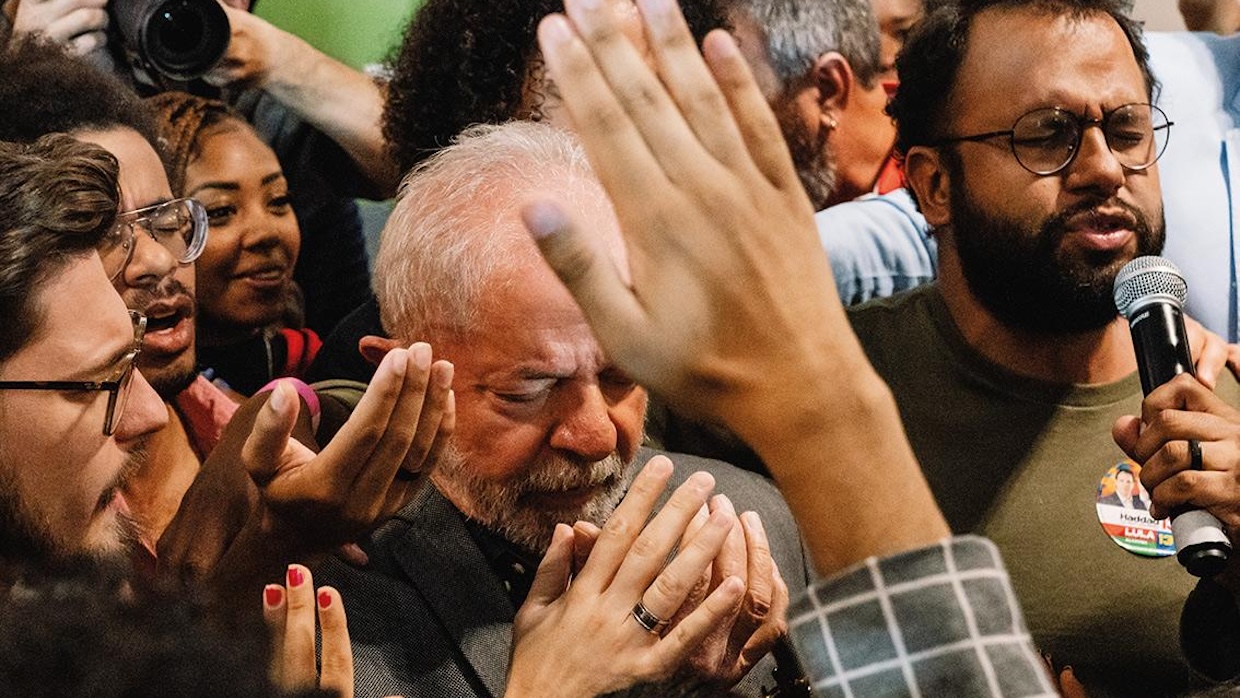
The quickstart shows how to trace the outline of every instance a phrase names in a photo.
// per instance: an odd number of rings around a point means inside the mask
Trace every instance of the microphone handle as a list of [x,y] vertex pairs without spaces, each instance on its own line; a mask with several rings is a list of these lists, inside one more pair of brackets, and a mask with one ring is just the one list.
[[1183,373],[1195,374],[1182,313],[1179,308],[1170,303],[1157,302],[1150,304],[1136,312],[1129,321],[1142,387],[1145,395]]
[[[1195,374],[1181,310],[1174,303],[1154,302],[1134,313],[1130,320],[1130,328],[1135,348],[1143,391],[1146,395],[1182,373]],[[1214,576],[1223,570],[1231,553],[1232,546],[1217,518],[1205,511],[1191,507],[1179,507],[1171,512],[1171,525],[1177,549],[1177,558],[1190,574],[1199,577]]]

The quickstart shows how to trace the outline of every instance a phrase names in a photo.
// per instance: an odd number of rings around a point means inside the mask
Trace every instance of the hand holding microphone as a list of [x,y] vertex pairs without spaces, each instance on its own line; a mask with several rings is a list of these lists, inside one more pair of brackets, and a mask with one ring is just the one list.
[[[1160,416],[1164,409],[1192,409],[1191,405],[1177,398],[1178,391],[1198,389],[1217,401],[1205,387],[1184,379],[1176,381],[1175,389],[1157,390],[1181,374],[1195,375],[1182,310],[1187,293],[1186,284],[1178,268],[1162,257],[1146,256],[1132,260],[1120,271],[1115,280],[1114,292],[1117,309],[1129,322],[1143,390],[1147,397],[1143,407],[1142,429],[1124,419],[1116,425],[1116,441],[1135,459],[1146,464],[1141,478],[1151,490],[1171,475],[1167,461],[1176,461],[1183,470],[1185,459],[1190,470],[1201,471],[1203,467],[1200,424],[1182,438],[1164,442],[1166,432],[1182,422],[1206,421],[1177,419],[1170,425]],[[1212,576],[1222,571],[1230,557],[1232,546],[1218,518],[1207,511],[1183,504],[1170,511],[1178,561],[1194,576]],[[1182,477],[1177,486],[1183,491],[1187,486]],[[1156,391],[1159,399],[1148,398]]]

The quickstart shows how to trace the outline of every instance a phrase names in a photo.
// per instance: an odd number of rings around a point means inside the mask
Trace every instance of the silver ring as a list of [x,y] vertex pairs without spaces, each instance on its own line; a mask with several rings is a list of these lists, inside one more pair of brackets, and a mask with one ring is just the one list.
[[1187,441],[1190,459],[1190,468],[1194,470],[1203,470],[1203,458],[1202,447],[1199,441],[1195,439],[1191,439]]
[[668,620],[661,619],[646,608],[643,603],[639,600],[635,605],[631,611],[632,615],[639,625],[647,631],[653,634],[660,635],[669,624]]

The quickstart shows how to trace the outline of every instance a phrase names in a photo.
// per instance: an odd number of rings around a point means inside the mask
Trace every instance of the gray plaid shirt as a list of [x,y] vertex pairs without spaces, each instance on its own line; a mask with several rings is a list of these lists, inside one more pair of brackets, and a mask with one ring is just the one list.
[[997,548],[985,538],[961,535],[937,545],[885,558],[871,558],[837,575],[815,582],[788,612],[791,637],[818,698],[856,698],[876,696],[1011,698],[1057,696],[1030,638]]

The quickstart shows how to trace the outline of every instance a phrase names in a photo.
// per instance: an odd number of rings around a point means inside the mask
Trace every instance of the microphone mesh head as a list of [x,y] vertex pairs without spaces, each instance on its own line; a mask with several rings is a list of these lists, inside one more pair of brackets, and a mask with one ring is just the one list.
[[1168,302],[1182,308],[1187,299],[1187,285],[1179,268],[1168,260],[1159,256],[1150,255],[1136,258],[1125,265],[1118,273],[1114,283],[1114,298],[1116,306],[1122,316],[1130,319],[1134,312],[1155,301]]

